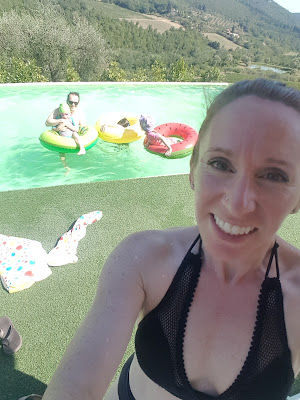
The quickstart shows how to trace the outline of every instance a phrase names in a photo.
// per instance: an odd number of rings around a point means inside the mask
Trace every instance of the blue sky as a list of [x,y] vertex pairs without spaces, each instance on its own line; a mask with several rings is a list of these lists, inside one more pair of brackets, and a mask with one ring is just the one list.
[[273,0],[281,6],[285,8],[291,12],[296,13],[300,13],[300,1],[298,0]]

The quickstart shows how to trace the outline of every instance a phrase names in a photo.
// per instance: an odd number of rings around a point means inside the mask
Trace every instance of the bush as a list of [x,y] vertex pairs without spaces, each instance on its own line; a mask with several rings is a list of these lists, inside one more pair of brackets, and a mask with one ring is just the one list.
[[48,80],[41,74],[41,68],[37,66],[35,60],[29,60],[25,61],[19,58],[14,57],[10,60],[0,62],[0,83],[11,83],[34,82],[45,82]]

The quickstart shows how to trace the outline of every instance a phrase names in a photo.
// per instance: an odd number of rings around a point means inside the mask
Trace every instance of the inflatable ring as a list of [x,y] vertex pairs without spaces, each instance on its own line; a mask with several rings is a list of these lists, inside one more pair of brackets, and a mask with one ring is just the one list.
[[[140,115],[131,113],[112,112],[104,115],[99,118],[96,123],[95,127],[98,132],[101,139],[108,142],[121,144],[122,143],[129,143],[138,140],[144,136],[144,131],[141,129],[139,121]],[[129,127],[125,127],[117,123],[123,119],[126,119],[129,123]]]
[[[79,151],[77,144],[73,138],[66,137],[58,135],[60,134],[53,130],[47,130],[42,133],[39,138],[41,144],[46,148],[53,151],[65,153],[75,153]],[[78,134],[82,137],[83,144],[86,150],[87,150],[94,146],[98,139],[98,133],[94,127],[90,126],[80,127]]]
[[[191,154],[196,143],[198,138],[198,133],[195,129],[188,125],[180,123],[167,123],[155,127],[155,131],[166,137],[174,137],[179,139],[178,143],[171,144],[172,152],[170,158],[181,158]],[[164,144],[159,141],[155,144],[149,145],[145,147],[147,151],[158,155],[165,156],[165,153],[168,149]],[[147,139],[145,137],[144,146],[147,142]]]

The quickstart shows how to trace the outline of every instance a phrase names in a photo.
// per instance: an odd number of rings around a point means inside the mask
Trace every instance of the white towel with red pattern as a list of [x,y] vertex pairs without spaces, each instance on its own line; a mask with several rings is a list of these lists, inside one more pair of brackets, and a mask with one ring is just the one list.
[[86,234],[86,230],[87,226],[101,219],[102,215],[102,211],[94,211],[83,215],[74,223],[72,228],[63,235],[58,241],[56,246],[47,254],[41,243],[35,240],[4,235],[0,234],[0,275],[1,281],[4,287],[10,294],[30,287],[36,282],[47,278],[52,272],[49,266],[61,266],[70,263],[74,263],[78,261],[77,252],[78,243]]

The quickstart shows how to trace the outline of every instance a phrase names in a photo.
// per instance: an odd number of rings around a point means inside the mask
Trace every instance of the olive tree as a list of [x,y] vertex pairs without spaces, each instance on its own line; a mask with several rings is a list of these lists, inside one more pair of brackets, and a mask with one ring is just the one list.
[[98,29],[89,23],[85,18],[75,15],[72,23],[68,23],[58,7],[49,2],[39,3],[39,4],[30,14],[25,12],[19,14],[15,11],[5,12],[0,18],[0,45],[2,50],[1,55],[2,59],[13,57],[21,58],[25,60],[35,60],[37,66],[41,68],[42,74],[51,81],[62,81],[67,80],[68,72],[71,67],[77,72],[81,80],[86,81],[93,80],[97,80],[110,61],[110,53]]

